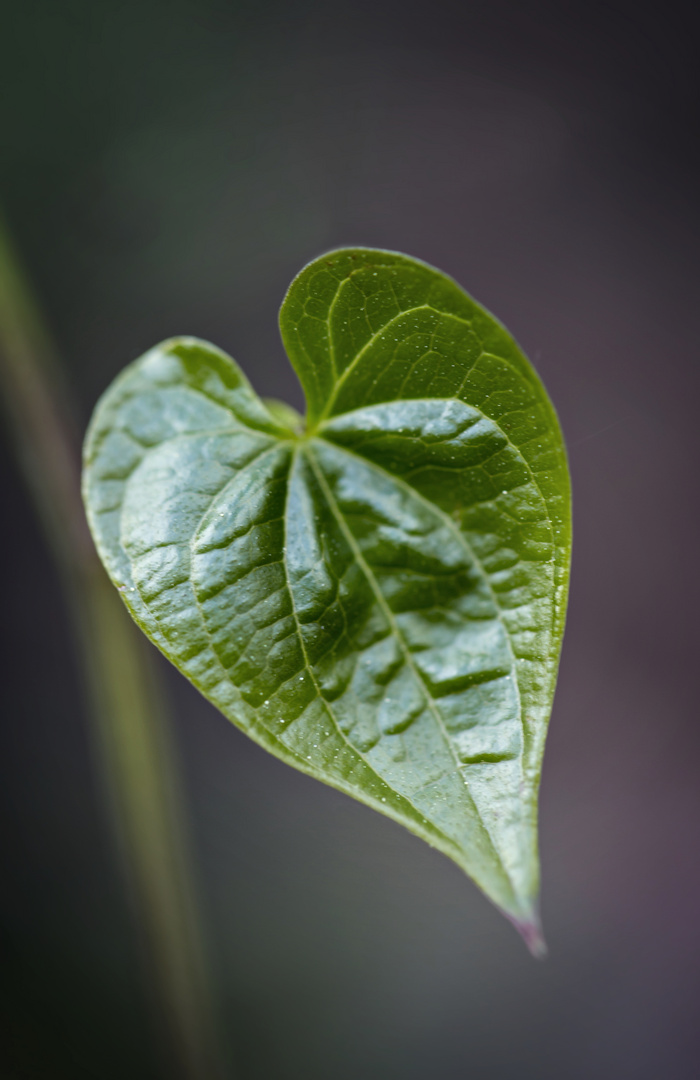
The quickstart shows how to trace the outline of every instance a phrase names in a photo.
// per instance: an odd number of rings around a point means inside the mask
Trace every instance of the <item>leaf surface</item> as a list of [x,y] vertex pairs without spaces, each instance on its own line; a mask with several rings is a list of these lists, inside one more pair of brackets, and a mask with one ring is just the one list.
[[84,490],[90,523],[103,561],[138,624],[178,668],[236,724],[278,757],[398,820],[455,860],[520,929],[534,950],[541,946],[538,927],[537,791],[564,625],[571,537],[569,481],[564,446],[554,410],[534,370],[503,327],[448,277],[419,261],[390,252],[354,249],[333,252],[306,267],[291,285],[280,312],[281,335],[308,399],[307,428],[286,405],[259,399],[236,364],[213,346],[191,339],[174,339],[152,350],[125,370],[99,402],[86,440]]

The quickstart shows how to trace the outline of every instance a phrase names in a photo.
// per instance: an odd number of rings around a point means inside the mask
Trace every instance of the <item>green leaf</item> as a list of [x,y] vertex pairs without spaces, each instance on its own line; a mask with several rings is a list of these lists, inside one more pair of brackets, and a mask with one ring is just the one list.
[[84,490],[90,523],[102,559],[136,621],[172,662],[240,728],[280,758],[392,817],[455,860],[519,928],[535,952],[542,946],[538,925],[537,791],[564,625],[570,549],[570,495],[565,450],[554,410],[532,367],[504,328],[441,272],[404,255],[357,248],[333,252],[307,266],[292,283],[280,313],[281,334],[308,401],[307,431],[290,408],[260,401],[235,363],[212,346],[192,339],[174,339],[157,347],[125,370],[99,402],[86,441]]

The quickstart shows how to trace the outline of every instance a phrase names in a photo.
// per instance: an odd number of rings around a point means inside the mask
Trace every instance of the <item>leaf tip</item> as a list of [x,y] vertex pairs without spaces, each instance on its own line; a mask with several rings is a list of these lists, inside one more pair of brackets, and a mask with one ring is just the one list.
[[536,959],[541,960],[545,959],[548,953],[548,948],[544,936],[538,912],[534,911],[529,917],[519,918],[506,913],[506,916],[519,932],[532,956]]

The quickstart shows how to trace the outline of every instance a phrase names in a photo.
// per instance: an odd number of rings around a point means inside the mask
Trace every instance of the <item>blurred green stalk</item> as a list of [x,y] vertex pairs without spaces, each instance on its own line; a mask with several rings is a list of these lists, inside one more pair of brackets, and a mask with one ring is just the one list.
[[80,496],[80,444],[63,378],[41,318],[6,234],[0,222],[0,398],[14,448],[60,574],[75,633],[85,683],[92,740],[104,778],[111,813],[146,958],[145,972],[157,1019],[166,1075],[183,1080],[216,1080],[224,1075],[218,1050],[201,939],[185,845],[186,830],[164,702],[148,646],[132,622],[98,560],[87,526]]

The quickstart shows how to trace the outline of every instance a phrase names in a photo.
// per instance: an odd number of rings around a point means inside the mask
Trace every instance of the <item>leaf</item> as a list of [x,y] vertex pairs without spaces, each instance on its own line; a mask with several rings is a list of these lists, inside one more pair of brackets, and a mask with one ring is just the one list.
[[291,284],[280,314],[281,335],[309,402],[306,433],[290,407],[260,401],[235,363],[212,346],[186,337],[165,342],[125,369],[96,408],[86,443],[84,490],[90,524],[103,561],[134,617],[154,643],[231,720],[278,757],[389,815],[453,859],[520,929],[534,952],[542,947],[538,921],[537,791],[565,618],[571,531],[568,470],[557,417],[534,370],[503,327],[441,272],[401,254],[360,249],[335,251],[307,266]]

